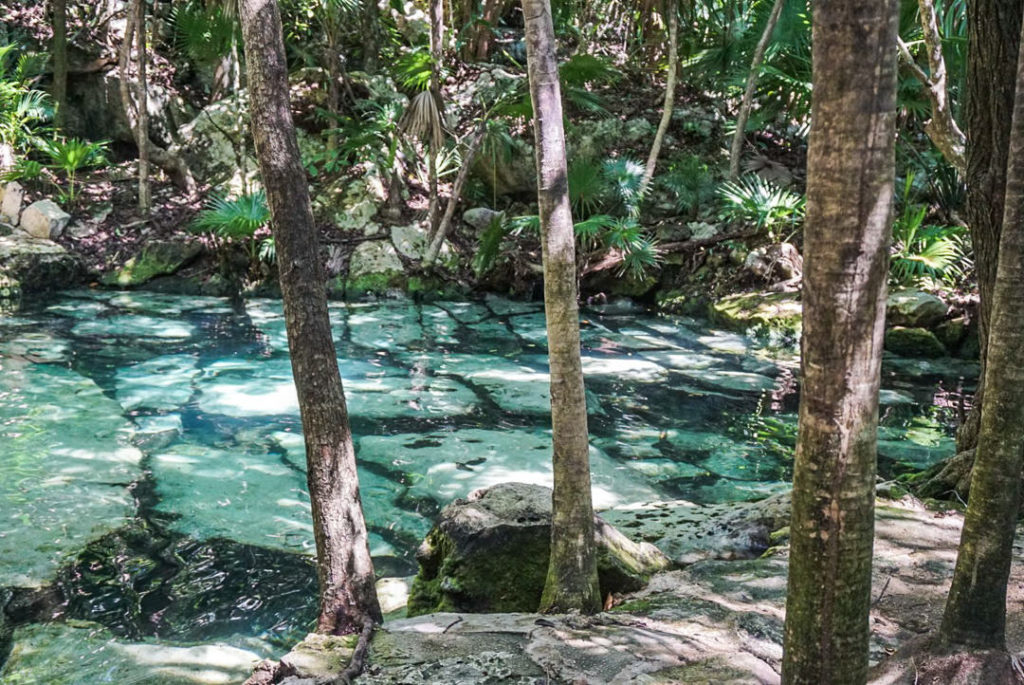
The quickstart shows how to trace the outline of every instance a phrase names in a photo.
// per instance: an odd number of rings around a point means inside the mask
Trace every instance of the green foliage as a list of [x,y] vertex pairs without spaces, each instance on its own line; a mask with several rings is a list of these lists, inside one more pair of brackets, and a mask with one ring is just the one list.
[[915,284],[923,279],[941,280],[952,286],[968,277],[973,266],[969,251],[967,231],[963,227],[929,225],[924,222],[929,212],[927,206],[912,203],[911,196],[914,184],[914,174],[907,174],[901,199],[902,211],[894,222],[890,264],[890,276],[894,283],[901,285]]
[[195,63],[203,65],[211,65],[230,53],[233,41],[240,40],[240,31],[234,17],[227,14],[223,5],[219,3],[205,3],[198,0],[191,0],[183,4],[173,6],[169,15],[169,24],[172,30],[172,42],[176,50]]
[[680,160],[673,162],[666,173],[659,178],[660,183],[674,194],[677,210],[695,217],[700,207],[711,203],[715,195],[716,189],[716,184],[707,164],[703,162],[701,158],[695,155],[688,155]]
[[590,54],[578,54],[571,57],[559,66],[559,75],[562,82],[574,86],[583,86],[596,84],[609,85],[614,83],[621,78],[622,74],[608,59]]
[[49,167],[63,173],[68,183],[68,187],[64,192],[66,201],[73,204],[77,198],[76,180],[78,172],[82,169],[103,164],[107,161],[105,154],[108,141],[91,142],[76,138],[56,139],[38,141],[37,146],[49,160]]
[[589,158],[581,157],[573,160],[568,166],[567,177],[569,189],[570,202],[574,213],[579,216],[587,216],[598,211],[605,200],[608,190],[608,185],[602,173],[602,167]]
[[803,218],[805,201],[803,197],[791,191],[779,187],[755,174],[749,174],[737,180],[724,183],[719,187],[718,193],[722,203],[721,217],[729,221],[753,225],[758,229],[767,229],[769,235],[775,238],[778,229],[795,227]]
[[[571,107],[582,113],[597,116],[609,116],[602,97],[592,88],[613,83],[621,77],[621,74],[608,59],[592,55],[581,54],[575,56],[559,65],[560,84],[563,100],[567,107]],[[516,86],[495,108],[495,113],[514,119],[530,119],[533,115],[533,108],[526,82],[522,79]]]
[[404,138],[401,127],[401,123],[403,111],[401,105],[395,102],[381,103],[368,100],[359,103],[361,114],[357,117],[343,117],[339,131],[340,145],[338,151],[338,165],[347,166],[359,163],[365,163],[371,166],[382,179],[388,179],[394,174],[401,174],[404,169],[399,153],[402,147]]
[[268,224],[271,218],[264,191],[260,190],[231,198],[221,195],[213,195],[193,221],[191,227],[192,232],[209,234],[226,243],[241,242],[246,248],[251,263],[258,261],[269,263],[273,261],[276,255],[273,237],[259,235]]
[[396,82],[406,89],[418,92],[428,90],[435,65],[428,47],[420,46],[402,54],[395,62],[393,75]]
[[5,173],[1,178],[5,181],[34,181],[39,179],[43,174],[43,165],[38,161],[22,158],[16,161],[12,168]]
[[47,95],[33,86],[45,67],[46,57],[19,53],[16,44],[0,46],[0,144],[8,145],[17,152],[24,152],[38,141],[52,115],[52,108]]

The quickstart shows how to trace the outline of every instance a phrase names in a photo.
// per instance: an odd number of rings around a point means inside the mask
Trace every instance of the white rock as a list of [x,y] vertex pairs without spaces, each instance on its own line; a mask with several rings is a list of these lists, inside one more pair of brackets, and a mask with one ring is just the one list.
[[13,181],[5,185],[0,191],[0,220],[9,223],[13,225],[17,225],[20,217],[22,204],[24,197],[24,191],[22,187],[19,183]]
[[407,258],[417,260],[421,260],[428,245],[428,230],[417,222],[406,226],[391,226],[391,240],[396,250]]
[[[22,212],[19,226],[24,231],[35,238],[54,239],[60,236],[70,220],[71,216],[50,200],[39,200],[28,207]],[[5,201],[7,196],[5,191]]]
[[368,241],[360,244],[353,253],[351,258],[348,277],[353,278],[369,274],[403,272],[403,266],[393,245],[386,241]]

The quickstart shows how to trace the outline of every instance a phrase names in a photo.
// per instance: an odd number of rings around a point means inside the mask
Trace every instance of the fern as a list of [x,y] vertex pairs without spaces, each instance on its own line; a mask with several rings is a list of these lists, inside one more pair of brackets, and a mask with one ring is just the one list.
[[758,229],[767,229],[771,235],[777,226],[797,223],[803,217],[805,201],[800,195],[779,187],[755,174],[751,174],[743,177],[737,181],[726,182],[719,187],[719,194],[723,203],[722,218],[742,223],[754,224]]

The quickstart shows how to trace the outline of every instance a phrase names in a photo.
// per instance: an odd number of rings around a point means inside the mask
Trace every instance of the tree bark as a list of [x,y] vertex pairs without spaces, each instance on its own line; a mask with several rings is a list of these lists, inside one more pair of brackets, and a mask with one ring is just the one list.
[[850,0],[817,3],[813,17],[813,65],[812,126],[809,145],[803,293],[804,321],[801,367],[803,381],[795,458],[790,553],[782,680],[786,685],[864,684],[867,671],[879,384],[893,196],[896,87],[897,0]]
[[138,90],[138,110],[136,126],[136,137],[139,154],[138,159],[138,207],[142,217],[148,217],[151,209],[151,200],[149,174],[149,134],[148,95],[146,29],[145,0],[135,0],[135,31],[137,42]]
[[[1016,60],[1020,37],[1019,30],[1024,12],[1024,0],[973,0],[967,4],[968,47],[966,84],[967,170],[965,179],[967,187],[966,219],[971,233],[979,291],[979,327],[981,378],[985,377],[986,353],[1003,213],[1010,128],[1013,110],[1013,87],[1016,77]],[[976,447],[984,389],[983,379],[978,388],[973,407],[957,437],[957,453]]]
[[736,128],[731,145],[729,163],[729,179],[734,180],[739,178],[741,153],[745,139],[746,127],[753,104],[753,100],[760,73],[760,69],[770,41],[784,6],[786,0],[775,0],[762,35],[754,51],[743,97],[737,116]]
[[646,192],[655,172],[657,161],[664,138],[671,121],[674,102],[674,95],[677,77],[678,47],[678,24],[676,0],[670,0],[667,5],[669,35],[668,48],[669,61],[666,82],[666,92],[662,116],[648,157],[642,182],[640,187]]
[[360,502],[355,456],[344,395],[328,318],[325,281],[309,196],[290,108],[288,80],[280,16],[276,0],[240,0],[240,13],[245,42],[251,104],[251,126],[272,220],[293,373],[298,396],[307,456],[307,473],[317,551],[317,565],[320,584],[320,610],[317,632],[337,634],[360,633],[367,619],[381,621],[366,530]]
[[1014,536],[1020,508],[1021,472],[1024,465],[1024,339],[1024,248],[1024,37],[1022,33],[1008,161],[1004,208],[997,269],[992,296],[985,379],[985,394],[968,504],[956,566],[940,633],[945,643],[983,649],[1005,649],[1006,595]]
[[523,5],[530,90],[533,105],[539,204],[544,272],[544,294],[550,366],[554,480],[550,560],[541,602],[541,611],[594,613],[602,609],[597,576],[589,463],[589,445],[586,404],[581,360],[576,282],[575,239],[567,184],[567,167],[560,88],[551,10],[549,0],[525,0]]
[[[432,61],[432,69],[430,81],[430,90],[440,115],[442,109],[440,73],[443,57],[444,16],[443,7],[443,0],[430,0],[429,6],[430,20],[430,46]],[[437,160],[442,138],[436,135],[431,138],[430,143],[428,162],[429,198],[428,218],[431,236],[436,234],[439,226],[440,216],[438,183]]]
[[53,0],[53,85],[52,94],[55,106],[55,123],[58,129],[62,129],[66,126],[67,86],[68,68],[67,47],[66,12],[66,0]]
[[377,73],[380,47],[380,32],[379,11],[377,0],[364,0],[362,18],[362,37],[364,41],[363,64],[363,71],[371,75]]

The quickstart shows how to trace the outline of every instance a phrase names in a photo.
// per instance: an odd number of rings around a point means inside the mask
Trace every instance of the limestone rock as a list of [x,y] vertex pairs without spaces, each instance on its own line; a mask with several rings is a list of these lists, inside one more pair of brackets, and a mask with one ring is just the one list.
[[888,330],[885,335],[884,346],[886,350],[898,355],[908,357],[920,357],[933,358],[946,356],[948,353],[945,347],[935,334],[925,328],[897,326]]
[[[551,491],[546,487],[520,483],[505,483],[472,493],[467,500],[457,500],[442,511],[437,523],[417,552],[420,569],[414,581],[408,607],[410,616],[439,611],[499,612],[516,611],[536,611],[547,574],[550,541]],[[599,576],[602,596],[612,593],[640,589],[653,573],[668,568],[668,559],[652,545],[633,543],[599,517],[595,517],[595,536],[598,547]]]
[[282,676],[292,676],[300,678],[316,679],[338,674],[346,668],[351,658],[357,636],[335,636],[312,633],[281,659],[278,673]]
[[428,245],[428,228],[417,223],[404,226],[391,226],[391,241],[397,251],[409,259],[420,260]]
[[489,227],[494,220],[503,218],[504,213],[496,211],[486,207],[474,207],[465,211],[463,215],[463,221],[477,230],[482,231]]
[[9,237],[0,237],[0,271],[19,283],[22,293],[27,294],[64,288],[74,284],[80,273],[80,265],[76,258],[61,246],[49,240],[26,237]]
[[141,285],[158,276],[172,274],[196,258],[202,251],[202,247],[198,241],[190,241],[186,242],[169,240],[170,241],[156,241],[146,245],[141,253],[131,258],[120,268],[104,276],[102,280],[104,284],[125,287],[131,287]]
[[19,223],[24,196],[24,190],[20,184],[15,181],[6,184],[0,191],[2,191],[2,200],[0,200],[0,220],[15,226]]
[[775,331],[787,334],[797,333],[801,329],[802,306],[798,293],[746,293],[728,296],[710,305],[710,317],[714,322],[727,328],[741,332],[753,331],[760,332],[770,332]]
[[55,203],[50,200],[40,200],[30,205],[22,212],[19,225],[22,230],[34,238],[49,239],[55,239],[61,235],[71,218],[69,214],[65,212]]
[[171,151],[181,156],[189,166],[197,181],[214,185],[228,184],[233,189],[240,189],[243,173],[247,180],[255,180],[258,173],[258,164],[252,157],[253,145],[246,145],[248,154],[241,160],[245,170],[240,168],[238,155],[236,151],[236,142],[243,140],[248,134],[246,117],[239,118],[238,110],[248,111],[248,94],[244,94],[222,99],[209,105],[191,121],[180,128],[177,135],[179,142]]
[[802,275],[803,263],[802,257],[796,247],[790,243],[780,243],[771,245],[758,247],[750,252],[746,257],[743,267],[750,273],[770,283],[798,278]]
[[405,279],[404,267],[393,244],[387,240],[361,242],[352,253],[349,264],[349,269],[346,281],[346,296],[357,296],[367,292],[379,293],[402,285]]
[[886,317],[889,325],[911,328],[930,328],[944,319],[946,315],[948,307],[941,299],[929,293],[914,289],[906,289],[891,293],[888,298]]

